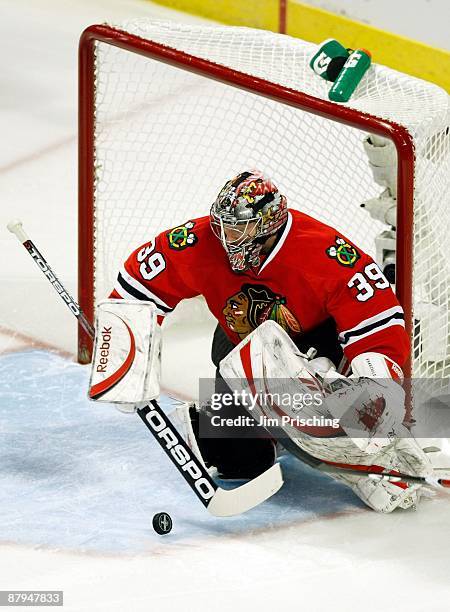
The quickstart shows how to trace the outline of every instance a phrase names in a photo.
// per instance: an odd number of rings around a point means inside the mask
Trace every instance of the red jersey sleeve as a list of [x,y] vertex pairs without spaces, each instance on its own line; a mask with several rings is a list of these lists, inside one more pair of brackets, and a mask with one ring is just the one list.
[[[402,367],[408,358],[410,349],[408,336],[405,330],[404,313],[388,281],[377,264],[367,255],[360,252],[348,243],[350,252],[354,250],[355,255],[358,259],[354,266],[335,264],[333,281],[329,285],[327,300],[327,310],[336,322],[339,334],[339,340],[346,356],[350,361],[360,354],[367,352],[376,352],[384,354]],[[351,261],[347,252],[344,261]]]
[[201,294],[195,286],[195,277],[189,273],[192,256],[192,253],[171,251],[167,238],[167,232],[163,232],[154,239],[137,248],[127,259],[118,274],[116,283],[110,297],[126,299],[133,299],[153,302],[156,306],[158,316],[164,316],[171,312],[182,299],[194,297]]
[[321,309],[335,320],[339,336],[339,341],[348,360],[352,361],[356,356],[366,352],[377,352],[387,356],[401,367],[405,365],[410,352],[410,341],[405,329],[404,313],[388,281],[377,264],[365,253],[334,228],[302,213],[297,214],[298,233],[295,238],[303,254],[301,260],[301,269]]

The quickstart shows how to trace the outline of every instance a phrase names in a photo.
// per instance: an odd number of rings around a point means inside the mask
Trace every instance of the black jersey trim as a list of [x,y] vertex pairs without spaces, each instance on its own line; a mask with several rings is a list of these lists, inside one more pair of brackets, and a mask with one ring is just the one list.
[[347,344],[350,338],[361,336],[369,333],[375,330],[380,327],[384,327],[388,323],[393,320],[399,320],[404,321],[404,314],[400,312],[397,312],[378,321],[368,325],[356,330],[351,330],[340,335],[339,341],[344,345]]
[[159,302],[149,297],[128,283],[119,272],[117,279],[120,286],[129,294],[138,300],[150,302],[154,303],[157,308],[158,309],[167,314],[173,311],[173,308],[168,308],[164,306]]

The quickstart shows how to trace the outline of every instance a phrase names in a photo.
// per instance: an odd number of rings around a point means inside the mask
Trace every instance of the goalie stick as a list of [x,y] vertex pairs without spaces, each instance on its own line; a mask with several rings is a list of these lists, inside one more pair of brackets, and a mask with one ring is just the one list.
[[[258,505],[276,493],[284,485],[280,464],[277,463],[257,477],[238,487],[228,490],[222,488],[215,483],[204,466],[196,457],[156,401],[152,400],[147,404],[135,406],[137,413],[171,461],[205,507],[212,515],[222,517],[240,514]],[[19,240],[88,334],[94,339],[94,329],[77,303],[64,288],[42,255],[23,230],[22,221],[12,220],[6,226]]]

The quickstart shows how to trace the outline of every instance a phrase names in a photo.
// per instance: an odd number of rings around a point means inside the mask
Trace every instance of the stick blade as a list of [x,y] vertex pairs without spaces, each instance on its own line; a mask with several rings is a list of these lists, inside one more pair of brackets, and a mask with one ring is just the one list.
[[275,494],[281,488],[284,483],[281,467],[279,463],[277,463],[254,479],[232,490],[226,490],[219,487],[206,508],[213,516],[224,517],[241,514],[255,507]]

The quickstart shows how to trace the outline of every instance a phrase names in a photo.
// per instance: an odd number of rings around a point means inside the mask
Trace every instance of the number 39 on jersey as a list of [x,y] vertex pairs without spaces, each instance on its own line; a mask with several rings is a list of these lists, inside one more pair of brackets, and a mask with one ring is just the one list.
[[363,272],[357,272],[350,280],[347,284],[348,287],[356,289],[356,299],[361,302],[366,302],[374,296],[377,289],[383,290],[389,288],[391,285],[377,264],[372,262],[365,267]]
[[155,241],[153,240],[139,251],[137,255],[137,259],[140,264],[139,269],[141,275],[145,280],[150,281],[163,271],[166,267],[166,263],[163,254],[159,252],[154,252],[155,246]]

